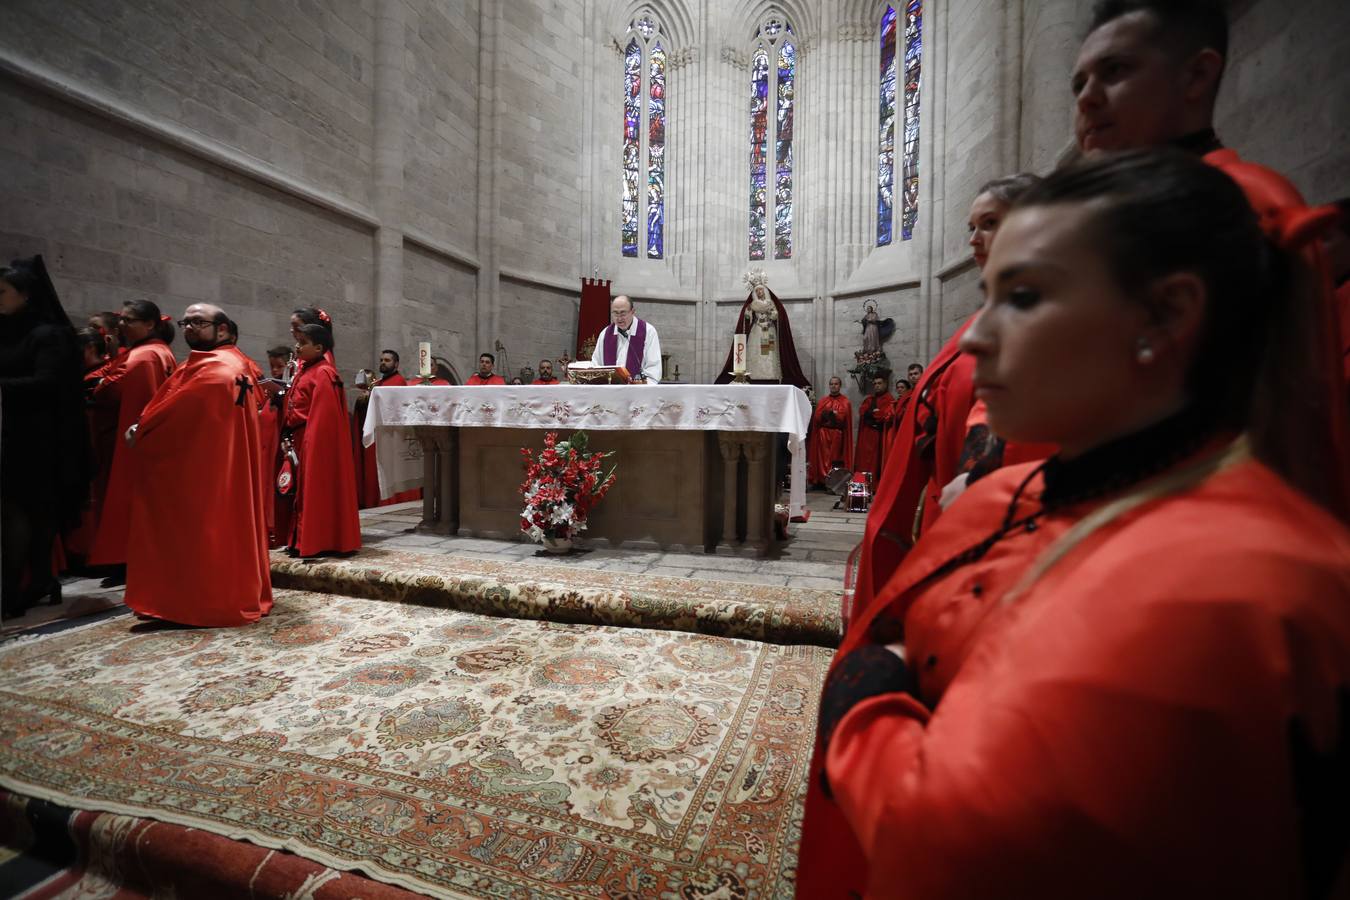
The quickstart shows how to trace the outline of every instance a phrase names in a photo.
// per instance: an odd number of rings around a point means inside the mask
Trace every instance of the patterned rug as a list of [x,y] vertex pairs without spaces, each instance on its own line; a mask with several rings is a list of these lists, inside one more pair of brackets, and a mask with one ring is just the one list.
[[348,559],[298,560],[274,551],[271,568],[274,586],[443,607],[493,616],[682,631],[778,643],[837,647],[840,633],[840,592],[613,572],[574,566],[490,561],[448,555],[367,549]]
[[162,820],[293,852],[333,869],[353,870],[418,891],[473,897],[791,897],[817,697],[831,653],[825,648],[763,644],[669,631],[646,631],[480,616],[457,611],[279,590],[274,614],[251,627],[214,630],[163,627],[125,617],[0,647],[0,787],[72,807]]

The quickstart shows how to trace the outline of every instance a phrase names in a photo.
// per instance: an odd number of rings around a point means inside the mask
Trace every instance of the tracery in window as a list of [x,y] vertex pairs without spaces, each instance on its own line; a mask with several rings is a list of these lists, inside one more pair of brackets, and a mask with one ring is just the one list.
[[[792,256],[793,188],[793,123],[795,102],[796,56],[795,36],[791,25],[773,15],[759,27],[751,57],[749,259],[761,260],[767,257],[769,222],[773,223],[773,258],[786,259]],[[767,155],[772,146],[775,163],[770,171]],[[768,191],[771,171],[773,190]],[[769,111],[772,96],[773,116]]]

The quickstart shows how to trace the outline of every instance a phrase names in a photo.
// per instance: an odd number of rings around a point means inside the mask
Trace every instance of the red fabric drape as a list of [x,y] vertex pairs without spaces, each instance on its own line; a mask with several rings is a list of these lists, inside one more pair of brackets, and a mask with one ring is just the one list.
[[580,302],[575,358],[580,359],[591,359],[591,350],[585,348],[588,343],[592,345],[602,330],[610,323],[611,280],[583,278]]

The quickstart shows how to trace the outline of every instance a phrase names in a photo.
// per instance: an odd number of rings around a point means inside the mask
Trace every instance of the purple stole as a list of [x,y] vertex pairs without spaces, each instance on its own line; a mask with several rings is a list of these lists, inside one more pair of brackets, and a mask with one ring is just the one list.
[[[631,377],[641,377],[647,327],[644,320],[636,319],[634,328],[630,333],[625,367]],[[602,363],[606,366],[613,366],[617,364],[618,329],[612,324],[605,329],[603,337]]]

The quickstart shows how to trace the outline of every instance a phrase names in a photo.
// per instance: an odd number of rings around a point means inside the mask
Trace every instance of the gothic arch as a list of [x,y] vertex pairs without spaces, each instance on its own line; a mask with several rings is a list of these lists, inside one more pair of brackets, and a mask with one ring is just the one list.
[[650,11],[653,17],[661,22],[663,32],[670,44],[668,51],[674,53],[694,46],[696,33],[692,15],[686,0],[611,0],[609,12],[604,18],[606,33],[616,46],[622,47],[625,42],[623,37],[631,22],[645,11]]

